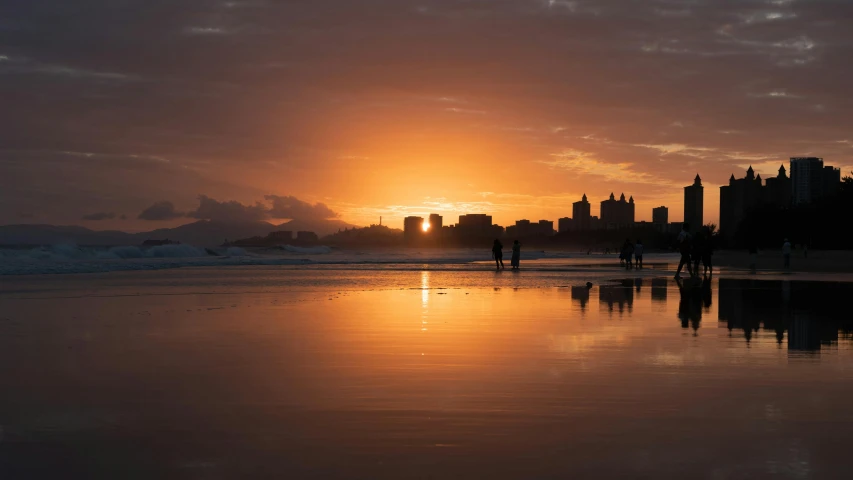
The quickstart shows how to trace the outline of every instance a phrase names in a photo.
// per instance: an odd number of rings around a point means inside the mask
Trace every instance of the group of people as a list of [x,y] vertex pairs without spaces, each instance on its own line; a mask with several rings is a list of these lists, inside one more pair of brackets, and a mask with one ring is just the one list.
[[[644,247],[640,239],[637,240],[636,244],[632,244],[629,239],[626,238],[625,242],[621,248],[619,257],[620,259],[620,265],[625,267],[630,270],[636,266],[636,268],[643,268],[643,259]],[[633,264],[632,261],[632,256],[633,258]]]
[[682,269],[686,266],[691,277],[695,277],[699,276],[699,264],[702,263],[703,267],[703,275],[713,275],[712,262],[712,257],[714,249],[713,242],[713,238],[709,229],[705,226],[695,234],[691,234],[689,223],[685,222],[682,229],[677,238],[677,247],[681,255],[681,257],[675,277],[680,278]]
[[[503,246],[501,242],[497,239],[495,239],[492,249],[492,256],[496,263],[496,270],[504,269],[503,256],[502,252]],[[516,270],[520,269],[520,250],[521,246],[518,240],[515,240],[512,246],[511,269]]]

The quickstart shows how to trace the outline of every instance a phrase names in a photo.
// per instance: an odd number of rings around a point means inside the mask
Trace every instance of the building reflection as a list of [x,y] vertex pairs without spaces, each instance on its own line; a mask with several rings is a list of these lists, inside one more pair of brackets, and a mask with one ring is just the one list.
[[599,286],[599,305],[607,304],[607,311],[611,313],[617,310],[620,314],[624,314],[626,311],[630,313],[633,307],[635,280],[631,279],[624,279],[615,284],[605,285]]
[[782,346],[787,332],[789,352],[817,352],[824,346],[836,345],[841,334],[848,339],[853,331],[853,319],[844,303],[853,293],[853,286],[848,284],[825,282],[763,281],[732,279],[721,279],[719,283],[718,312],[719,321],[725,325],[732,335],[739,331],[749,343],[760,330],[774,332],[777,343]]
[[579,304],[581,312],[585,312],[590,296],[590,289],[586,286],[572,286],[571,289],[571,294],[572,302]]
[[651,281],[651,298],[652,302],[661,302],[665,303],[667,300],[668,283],[668,279],[664,278],[653,278]]

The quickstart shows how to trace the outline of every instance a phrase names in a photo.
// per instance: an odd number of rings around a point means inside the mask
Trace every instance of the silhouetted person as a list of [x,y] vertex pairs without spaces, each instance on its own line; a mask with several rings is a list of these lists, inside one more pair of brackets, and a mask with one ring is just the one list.
[[792,248],[790,243],[786,237],[782,247],[782,251],[784,262],[784,268],[790,268],[790,262],[791,252]]
[[693,236],[691,244],[691,258],[694,266],[693,271],[698,277],[699,271],[699,266],[703,253],[704,253],[707,239],[701,229]]
[[492,249],[493,257],[496,262],[496,270],[501,270],[499,269],[505,268],[502,259],[502,250],[503,246],[499,240],[495,239]]
[[677,247],[681,255],[679,265],[675,277],[680,279],[680,274],[685,264],[689,273],[692,278],[695,274],[692,270],[690,253],[691,251],[691,236],[689,233],[689,224],[685,222],[682,229],[677,238]]
[[520,250],[521,246],[518,240],[515,240],[513,244],[512,249],[511,265],[512,269],[519,269],[520,265]]
[[636,266],[638,268],[643,268],[643,259],[644,247],[640,239],[638,239],[634,247],[634,254]]
[[711,286],[712,280],[710,277],[704,277],[702,284],[702,295],[703,305],[706,310],[709,310],[712,305],[712,290]]
[[630,240],[626,238],[625,242],[622,247],[620,255],[620,260],[624,258],[626,269],[631,269],[633,264],[632,259],[634,251],[634,247]]
[[705,234],[705,243],[701,253],[703,268],[703,274],[706,273],[713,276],[712,265],[712,257],[714,249],[714,238],[710,229],[706,227],[704,230]]

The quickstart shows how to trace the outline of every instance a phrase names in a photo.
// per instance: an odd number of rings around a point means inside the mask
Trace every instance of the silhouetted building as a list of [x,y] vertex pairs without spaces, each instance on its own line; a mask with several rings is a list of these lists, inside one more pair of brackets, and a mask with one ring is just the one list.
[[665,206],[661,206],[659,207],[653,208],[652,213],[653,223],[654,229],[662,233],[665,233],[669,222],[668,217],[668,208]]
[[291,241],[293,238],[293,231],[274,231],[276,232],[271,232],[268,236],[269,239],[279,241]]
[[750,210],[765,205],[775,205],[781,207],[785,207],[791,204],[791,196],[790,192],[792,181],[787,176],[783,165],[779,170],[777,176],[767,180],[766,185],[762,185],[761,176],[755,174],[751,166],[743,179],[735,179],[733,174],[729,181],[729,185],[720,187],[720,223],[719,228],[721,235],[730,240],[734,237],[741,222]]
[[537,234],[544,236],[552,236],[554,233],[554,222],[547,220],[539,220],[538,225]]
[[697,174],[692,185],[684,187],[684,221],[690,225],[690,229],[694,232],[699,230],[703,225],[703,211],[704,205],[703,201],[704,193],[704,188],[701,183],[701,177]]
[[514,238],[526,238],[548,236],[553,235],[553,221],[541,220],[537,223],[533,223],[526,219],[516,221],[514,226],[507,227],[506,231],[508,236]]
[[441,234],[442,229],[443,225],[443,216],[436,214],[430,214],[429,219],[429,230],[426,232],[432,237],[438,238]]
[[841,177],[840,170],[829,166],[824,166],[823,159],[814,157],[791,157],[790,162],[793,204],[804,204],[811,203],[821,198],[834,194],[839,186]]
[[478,238],[485,238],[499,236],[503,233],[503,228],[498,226],[493,226],[491,216],[483,214],[470,214],[466,215],[461,215],[455,229],[457,237],[465,239]]
[[720,186],[720,234],[728,239],[733,239],[740,223],[748,212],[763,203],[763,193],[760,175],[756,176],[750,165],[744,178],[736,180],[732,173],[728,186]]
[[583,231],[592,229],[591,222],[590,204],[587,199],[587,196],[584,194],[580,202],[573,202],[573,226],[575,230]]
[[606,229],[615,229],[629,227],[634,223],[635,213],[635,208],[633,196],[626,203],[624,192],[617,201],[611,192],[610,199],[601,202],[601,220]]
[[296,236],[296,240],[300,242],[316,242],[319,240],[318,236],[315,232],[307,231],[298,231]]
[[568,217],[565,217],[558,219],[558,232],[562,233],[574,230],[573,225],[573,219]]
[[408,242],[412,242],[423,236],[423,229],[424,221],[423,217],[415,216],[409,216],[404,219],[404,239]]
[[783,164],[779,169],[776,177],[770,177],[765,180],[765,190],[764,195],[765,201],[782,207],[789,206],[792,202],[792,184],[791,180],[787,175]]

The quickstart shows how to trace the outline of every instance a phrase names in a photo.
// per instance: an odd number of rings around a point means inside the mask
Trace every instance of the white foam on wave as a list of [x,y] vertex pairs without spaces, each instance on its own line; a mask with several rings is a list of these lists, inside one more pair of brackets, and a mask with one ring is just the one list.
[[[405,269],[425,265],[435,266],[473,264],[477,262],[491,262],[490,251],[483,249],[420,250],[403,248],[366,251],[333,249],[326,246],[310,247],[283,246],[278,249],[269,249],[248,251],[238,247],[205,249],[186,244],[157,246],[148,248],[133,246],[119,246],[110,248],[84,247],[64,244],[26,249],[0,248],[0,275],[56,274],[63,273],[95,273],[117,271],[171,269],[185,267],[228,266],[348,265],[350,269],[362,265],[366,268],[380,268],[384,265]],[[591,258],[585,255],[563,252],[531,251],[522,253],[522,260]]]

